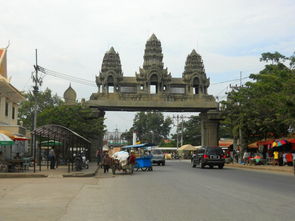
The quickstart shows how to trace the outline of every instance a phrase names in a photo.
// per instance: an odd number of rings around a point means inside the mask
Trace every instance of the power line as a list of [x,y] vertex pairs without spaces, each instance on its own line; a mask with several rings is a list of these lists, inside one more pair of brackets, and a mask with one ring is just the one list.
[[[67,80],[81,84],[88,85],[88,86],[97,87],[97,85],[92,81],[86,79],[75,77],[71,75],[55,71],[42,67],[38,65],[37,67],[39,71],[45,74],[45,75],[49,75],[54,77],[59,78],[66,80]],[[245,77],[241,78],[241,77],[238,79],[233,79],[220,82],[210,84],[213,85],[215,85],[232,82],[239,81],[241,82],[241,80],[246,79],[250,78],[249,77]]]
[[210,85],[215,85],[225,83],[237,81],[241,81],[241,80],[249,78],[250,77],[243,77],[245,78],[234,79],[221,82],[213,83]]
[[75,77],[68,74],[66,74],[59,72],[47,69],[47,68],[42,67],[38,65],[38,70],[46,75],[49,75],[54,77],[63,79],[67,80],[81,84],[88,85],[88,86],[97,87],[95,83],[92,81],[87,80],[82,78]]

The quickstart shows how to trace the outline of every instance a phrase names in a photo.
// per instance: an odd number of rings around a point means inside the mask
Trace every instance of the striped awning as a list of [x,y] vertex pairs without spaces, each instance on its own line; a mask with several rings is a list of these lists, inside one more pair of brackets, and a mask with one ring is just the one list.
[[0,130],[0,134],[1,133],[9,137],[10,139],[15,140],[29,140],[29,138],[23,136],[19,136],[11,133],[10,131],[4,130]]
[[0,133],[0,145],[10,145],[14,144],[14,141],[7,136],[7,135]]

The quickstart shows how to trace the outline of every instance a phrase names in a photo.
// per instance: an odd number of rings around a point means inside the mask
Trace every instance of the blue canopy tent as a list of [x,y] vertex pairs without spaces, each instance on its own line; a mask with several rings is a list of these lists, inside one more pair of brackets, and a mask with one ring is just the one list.
[[145,144],[141,144],[131,145],[123,146],[122,149],[130,149],[134,148],[134,149],[138,148],[142,148],[147,149],[147,148],[155,146],[155,144],[149,143],[143,143]]

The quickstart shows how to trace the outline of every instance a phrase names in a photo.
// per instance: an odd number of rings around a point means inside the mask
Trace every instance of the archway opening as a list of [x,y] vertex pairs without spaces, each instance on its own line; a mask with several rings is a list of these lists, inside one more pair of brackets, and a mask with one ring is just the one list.
[[193,94],[199,94],[200,90],[199,92],[200,88],[200,83],[198,78],[196,76],[193,81],[193,86],[192,84],[193,90]]
[[113,76],[108,76],[107,83],[107,93],[114,93],[115,90],[114,85],[114,80]]
[[153,74],[150,78],[150,94],[157,94],[158,92],[158,76],[155,74]]

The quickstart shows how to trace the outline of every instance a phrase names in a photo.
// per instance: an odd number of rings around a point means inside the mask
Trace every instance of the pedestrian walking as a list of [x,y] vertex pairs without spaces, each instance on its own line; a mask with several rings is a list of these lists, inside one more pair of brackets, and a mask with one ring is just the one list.
[[56,157],[54,149],[54,145],[49,152],[49,155],[48,155],[50,162],[50,169],[55,169],[55,163]]
[[104,173],[108,173],[109,171],[110,166],[111,168],[112,160],[108,154],[105,154],[103,160],[103,161],[102,165],[103,163]]
[[98,148],[96,152],[97,165],[99,165],[101,161],[101,152]]

